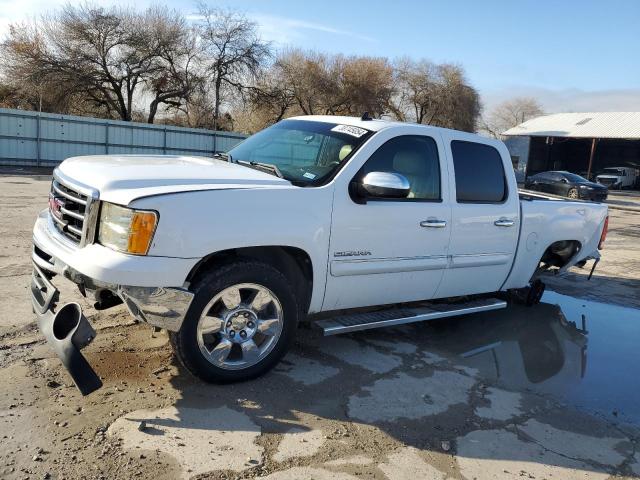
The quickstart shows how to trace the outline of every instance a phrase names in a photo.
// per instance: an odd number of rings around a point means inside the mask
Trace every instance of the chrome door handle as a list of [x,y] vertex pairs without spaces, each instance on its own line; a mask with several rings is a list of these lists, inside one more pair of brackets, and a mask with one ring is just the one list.
[[495,225],[501,227],[510,227],[514,225],[515,223],[514,221],[509,219],[503,218],[500,219],[495,221],[494,224]]
[[421,221],[420,224],[421,227],[439,228],[443,228],[446,227],[446,221],[434,219],[428,219],[430,220]]

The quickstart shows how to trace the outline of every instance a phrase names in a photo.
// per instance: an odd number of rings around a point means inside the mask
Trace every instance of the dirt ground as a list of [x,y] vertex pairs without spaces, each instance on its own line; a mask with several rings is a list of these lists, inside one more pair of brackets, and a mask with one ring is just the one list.
[[606,203],[613,205],[625,206],[629,207],[640,208],[640,191],[636,190],[610,190]]
[[640,255],[640,214],[611,211],[611,228],[602,262],[588,285],[583,270],[575,269],[566,279],[549,278],[552,288],[540,306],[519,307],[443,321],[323,338],[313,329],[301,329],[291,354],[272,372],[256,381],[224,386],[206,385],[192,378],[176,364],[164,333],[155,333],[146,325],[133,323],[122,306],[98,313],[70,286],[58,282],[63,299],[79,301],[98,332],[96,340],[83,351],[104,381],[103,389],[82,398],[36,328],[26,292],[30,276],[31,225],[38,211],[46,206],[49,178],[0,177],[0,357],[0,478],[113,479],[147,478],[162,479],[185,478],[294,480],[535,478],[558,479],[637,478],[640,474],[640,394],[636,372],[640,331],[640,311],[629,307],[639,307]]

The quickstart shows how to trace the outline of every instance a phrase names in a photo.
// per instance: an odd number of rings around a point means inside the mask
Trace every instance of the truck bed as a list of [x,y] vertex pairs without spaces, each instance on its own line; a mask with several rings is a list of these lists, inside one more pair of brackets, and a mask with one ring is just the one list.
[[560,241],[579,241],[580,250],[562,270],[566,269],[580,261],[599,258],[598,245],[608,212],[607,205],[580,200],[570,200],[562,197],[554,198],[531,191],[519,190],[520,202],[520,230],[517,248],[512,269],[502,289],[521,288],[528,283],[535,271],[546,249],[554,243]]

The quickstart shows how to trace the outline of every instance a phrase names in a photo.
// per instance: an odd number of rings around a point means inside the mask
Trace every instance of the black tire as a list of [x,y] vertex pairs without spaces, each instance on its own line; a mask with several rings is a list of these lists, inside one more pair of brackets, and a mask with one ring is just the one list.
[[[273,368],[286,353],[295,335],[299,310],[293,288],[282,273],[268,264],[251,260],[238,260],[218,267],[202,275],[193,282],[191,289],[195,295],[180,330],[170,334],[172,346],[176,355],[184,367],[198,378],[210,383],[230,383],[248,380],[260,376]],[[208,361],[201,351],[198,344],[197,326],[204,308],[215,295],[227,288],[240,283],[254,283],[266,287],[276,296],[282,307],[282,331],[271,351],[257,363],[246,368],[235,370],[221,368]]]
[[508,295],[509,299],[515,303],[528,306],[533,306],[539,304],[546,288],[545,284],[540,279],[536,279],[527,286],[521,288],[510,290]]
[[536,279],[531,285],[525,302],[527,306],[531,306],[539,304],[546,288],[546,286],[540,279]]
[[[579,193],[577,189],[575,188],[571,188],[567,193],[567,197],[570,198],[575,199],[579,199]],[[573,193],[573,197],[572,195]]]

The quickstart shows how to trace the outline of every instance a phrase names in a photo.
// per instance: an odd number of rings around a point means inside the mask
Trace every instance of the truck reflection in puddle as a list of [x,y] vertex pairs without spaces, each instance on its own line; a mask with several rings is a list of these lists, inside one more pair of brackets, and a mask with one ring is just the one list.
[[631,309],[569,297],[548,291],[540,305],[530,308],[514,306],[504,311],[476,315],[441,325],[446,331],[432,337],[434,347],[459,356],[460,363],[478,369],[482,377],[514,390],[530,390],[551,395],[558,400],[612,419],[640,425],[640,389],[637,382],[637,365],[640,359],[637,347],[640,337],[640,310]]

